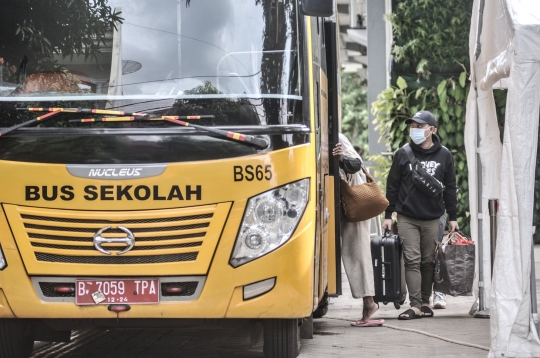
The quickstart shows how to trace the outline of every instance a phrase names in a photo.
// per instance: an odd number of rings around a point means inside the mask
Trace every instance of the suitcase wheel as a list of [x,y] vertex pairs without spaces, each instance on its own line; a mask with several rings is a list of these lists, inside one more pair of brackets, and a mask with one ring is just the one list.
[[394,306],[398,311],[401,307],[401,306],[400,302],[394,302]]

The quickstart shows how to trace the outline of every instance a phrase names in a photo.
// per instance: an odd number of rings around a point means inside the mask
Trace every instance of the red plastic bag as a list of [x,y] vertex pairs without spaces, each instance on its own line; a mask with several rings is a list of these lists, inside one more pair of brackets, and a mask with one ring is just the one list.
[[442,241],[442,244],[455,245],[473,245],[475,241],[473,241],[468,238],[461,232],[451,232],[446,235],[445,236]]

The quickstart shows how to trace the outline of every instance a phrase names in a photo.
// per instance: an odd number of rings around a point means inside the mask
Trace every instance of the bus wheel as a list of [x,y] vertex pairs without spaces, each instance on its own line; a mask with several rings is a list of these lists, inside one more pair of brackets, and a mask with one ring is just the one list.
[[264,330],[264,355],[268,358],[293,358],[298,356],[300,348],[300,331],[298,321],[297,319],[265,319],[263,324]]
[[30,356],[32,352],[34,343],[34,336],[33,327],[30,321],[19,319],[0,319],[0,358],[26,358]]

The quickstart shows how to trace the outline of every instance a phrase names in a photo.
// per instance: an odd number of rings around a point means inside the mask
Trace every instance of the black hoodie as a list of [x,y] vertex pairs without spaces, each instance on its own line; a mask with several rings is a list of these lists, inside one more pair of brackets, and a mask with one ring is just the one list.
[[393,212],[409,217],[422,220],[430,220],[440,218],[446,210],[449,216],[449,221],[457,221],[457,196],[455,172],[452,154],[446,147],[442,146],[438,136],[433,135],[433,146],[425,150],[411,141],[410,145],[416,157],[429,174],[434,176],[446,186],[442,195],[434,198],[426,196],[417,189],[412,181],[412,167],[405,151],[402,147],[395,153],[393,161],[388,177],[387,183],[386,196],[390,204],[385,213],[385,218],[390,219]]

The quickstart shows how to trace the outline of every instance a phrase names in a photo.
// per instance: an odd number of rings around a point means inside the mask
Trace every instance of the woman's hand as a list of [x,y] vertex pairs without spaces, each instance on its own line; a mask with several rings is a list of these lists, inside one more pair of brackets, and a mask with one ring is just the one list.
[[333,156],[338,156],[340,161],[343,161],[343,151],[341,143],[337,143],[334,149],[333,150]]
[[450,232],[455,232],[459,231],[459,226],[457,222],[458,221],[450,221],[449,224],[450,228]]

